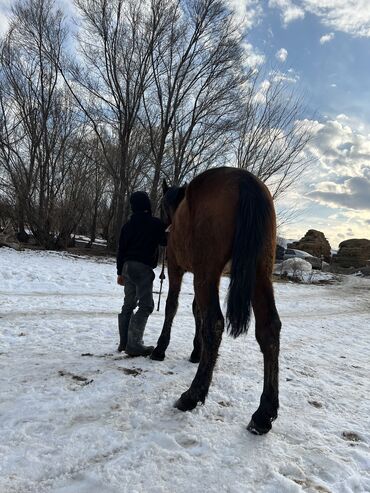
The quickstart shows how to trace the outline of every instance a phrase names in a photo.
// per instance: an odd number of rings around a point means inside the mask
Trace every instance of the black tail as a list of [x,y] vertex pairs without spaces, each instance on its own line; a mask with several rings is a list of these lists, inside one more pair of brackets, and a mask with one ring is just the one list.
[[227,328],[230,334],[235,338],[248,331],[251,313],[251,303],[255,285],[257,261],[262,252],[263,245],[268,233],[268,226],[271,216],[271,202],[264,191],[252,177],[247,177],[240,183],[239,192],[239,200],[234,241],[232,255],[232,263],[227,305]]

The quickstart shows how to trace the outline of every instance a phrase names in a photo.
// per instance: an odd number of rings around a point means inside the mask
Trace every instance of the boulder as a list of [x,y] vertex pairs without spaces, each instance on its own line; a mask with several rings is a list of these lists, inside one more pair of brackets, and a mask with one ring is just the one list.
[[312,256],[310,257],[305,257],[304,261],[305,260],[311,264],[313,269],[319,270],[323,269],[322,268],[323,261],[318,257]]
[[351,267],[358,268],[367,266],[370,259],[370,240],[366,239],[350,239],[344,241],[339,244],[339,249],[337,255],[333,257],[333,262],[341,267],[345,267],[346,268]]
[[330,262],[331,254],[331,248],[329,243],[325,236],[322,232],[310,228],[301,240],[288,244],[288,248],[301,250],[307,252],[316,257],[321,258],[322,255],[325,261]]

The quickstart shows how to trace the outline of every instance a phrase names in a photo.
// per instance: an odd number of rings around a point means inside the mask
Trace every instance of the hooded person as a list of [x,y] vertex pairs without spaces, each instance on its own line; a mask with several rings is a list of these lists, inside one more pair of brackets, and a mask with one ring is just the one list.
[[120,341],[118,351],[124,351],[131,356],[149,356],[155,347],[145,346],[143,342],[143,336],[148,318],[154,309],[153,292],[153,281],[155,277],[153,269],[157,266],[158,260],[159,245],[166,246],[166,237],[165,226],[159,219],[152,216],[150,200],[146,192],[133,192],[130,198],[130,203],[132,214],[129,221],[122,227],[117,255],[117,283],[124,286],[125,297],[121,312],[118,317]]

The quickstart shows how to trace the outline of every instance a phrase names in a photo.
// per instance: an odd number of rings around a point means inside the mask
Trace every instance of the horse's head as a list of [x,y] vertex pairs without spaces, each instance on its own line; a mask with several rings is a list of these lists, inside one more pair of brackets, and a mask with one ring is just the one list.
[[173,186],[169,187],[164,178],[162,186],[163,192],[163,196],[161,204],[161,218],[167,227],[172,223],[173,217],[179,205],[184,198],[187,185],[180,187]]

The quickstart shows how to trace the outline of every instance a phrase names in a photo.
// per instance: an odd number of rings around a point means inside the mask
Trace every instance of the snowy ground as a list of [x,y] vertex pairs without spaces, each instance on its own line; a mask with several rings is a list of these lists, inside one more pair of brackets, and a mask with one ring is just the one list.
[[[173,402],[189,385],[197,368],[187,361],[191,351],[193,333],[191,276],[186,277],[170,346],[163,363],[141,358],[129,359],[115,352],[117,341],[117,313],[120,309],[123,289],[116,285],[114,261],[79,259],[58,253],[17,252],[1,248],[0,257],[0,492],[106,493],[215,492],[243,493],[316,492],[370,492],[370,280],[349,277],[340,284],[319,286],[278,283],[275,287],[277,302],[283,324],[281,347],[281,413],[269,434],[260,438],[249,434],[245,428],[258,403],[262,386],[262,359],[251,329],[249,335],[235,340],[224,336],[207,404],[189,413],[181,413],[172,407]],[[156,343],[163,319],[163,303],[161,311],[152,315],[146,334],[146,343]],[[226,283],[225,279],[221,288],[224,296]]]

